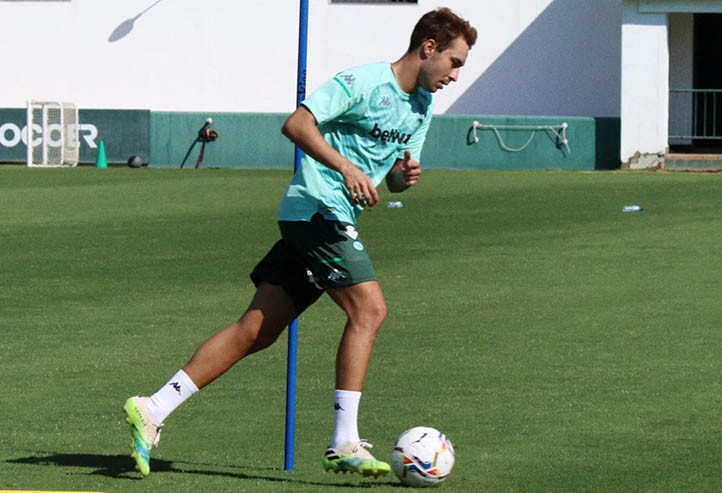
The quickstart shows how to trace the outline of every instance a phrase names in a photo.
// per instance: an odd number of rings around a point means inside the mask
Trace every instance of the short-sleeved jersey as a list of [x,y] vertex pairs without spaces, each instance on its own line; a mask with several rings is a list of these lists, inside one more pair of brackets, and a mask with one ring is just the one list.
[[[418,161],[432,115],[433,94],[419,87],[411,94],[405,93],[399,86],[390,64],[383,62],[357,67],[341,72],[324,84],[302,103],[315,117],[320,132],[331,146],[352,162],[378,186],[390,170],[397,158],[403,159],[405,150],[410,150],[413,159]],[[307,221],[318,212],[328,219],[355,224],[363,208],[350,202],[349,195],[341,174],[305,155],[280,205],[277,219],[284,221]]]

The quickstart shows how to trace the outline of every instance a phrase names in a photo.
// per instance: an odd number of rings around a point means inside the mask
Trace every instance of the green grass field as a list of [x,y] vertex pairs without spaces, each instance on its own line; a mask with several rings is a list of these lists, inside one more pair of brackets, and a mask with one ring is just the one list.
[[[456,471],[441,490],[451,492],[713,492],[722,491],[722,345],[720,287],[722,272],[722,175],[712,174],[610,172],[428,172],[418,187],[398,197],[382,191],[382,201],[404,199],[405,209],[380,207],[365,213],[360,225],[387,296],[390,313],[377,342],[361,407],[360,430],[378,457],[388,459],[395,436],[410,426],[427,425],[445,430],[457,447]],[[130,492],[400,491],[395,477],[374,480],[323,473],[319,462],[332,428],[333,361],[344,317],[326,297],[300,319],[295,472],[283,472],[286,340],[242,362],[168,418],[159,449],[154,450],[151,476],[141,481],[127,455],[129,438],[120,408],[128,395],[152,393],[180,368],[200,342],[241,313],[253,290],[246,274],[277,237],[275,209],[289,177],[284,171],[80,169],[48,170],[0,167],[0,179],[0,489]],[[642,204],[644,213],[621,213],[623,204]]]

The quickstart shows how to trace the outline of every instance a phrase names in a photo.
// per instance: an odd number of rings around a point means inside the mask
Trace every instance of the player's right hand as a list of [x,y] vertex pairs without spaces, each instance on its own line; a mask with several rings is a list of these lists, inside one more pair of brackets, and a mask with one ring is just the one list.
[[341,173],[344,178],[344,182],[349,192],[349,200],[354,205],[359,205],[363,207],[373,207],[379,203],[379,198],[378,193],[370,178],[356,167],[352,165]]

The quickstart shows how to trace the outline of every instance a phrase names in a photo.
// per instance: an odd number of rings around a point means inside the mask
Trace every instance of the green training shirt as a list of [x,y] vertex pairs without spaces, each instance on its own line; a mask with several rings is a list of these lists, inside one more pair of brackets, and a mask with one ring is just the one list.
[[[365,173],[376,187],[382,182],[396,160],[403,159],[405,150],[410,150],[413,159],[418,161],[432,115],[433,98],[431,93],[419,87],[411,95],[401,91],[389,62],[382,62],[362,66],[343,71],[325,83],[302,103],[315,116],[320,132],[328,143]],[[342,175],[304,154],[300,166],[279,206],[278,219],[284,221],[308,221],[316,213],[321,213],[325,218],[355,224],[363,208],[351,203]]]

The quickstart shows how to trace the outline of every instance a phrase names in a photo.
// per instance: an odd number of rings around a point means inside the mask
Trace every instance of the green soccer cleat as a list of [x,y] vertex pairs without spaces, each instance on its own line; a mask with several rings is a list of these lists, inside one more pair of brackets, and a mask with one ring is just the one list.
[[333,471],[337,473],[358,473],[364,476],[372,476],[376,477],[387,474],[391,469],[389,464],[375,459],[368,449],[372,448],[372,445],[362,439],[360,442],[347,444],[345,447],[331,448],[327,449],[322,460],[322,464],[325,471]]
[[162,423],[158,423],[153,420],[147,410],[146,405],[149,398],[136,396],[128,399],[125,403],[123,409],[127,415],[126,421],[129,425],[132,439],[130,445],[132,450],[131,457],[136,461],[136,467],[143,477],[148,476],[150,472],[150,466],[149,464],[151,447],[157,447],[158,445]]

